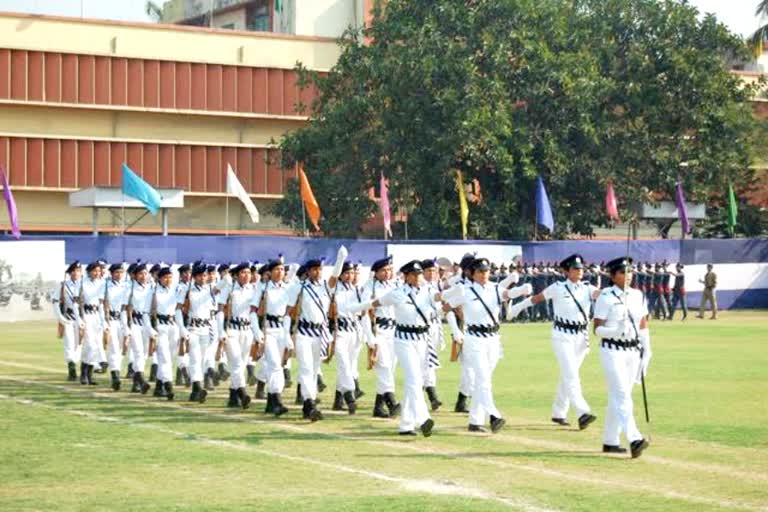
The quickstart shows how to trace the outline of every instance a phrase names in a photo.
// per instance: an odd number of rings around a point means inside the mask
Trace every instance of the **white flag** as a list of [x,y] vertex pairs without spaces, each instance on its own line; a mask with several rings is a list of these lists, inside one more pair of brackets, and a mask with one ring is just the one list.
[[248,212],[251,219],[254,223],[259,223],[259,213],[256,207],[250,197],[244,189],[239,181],[230,164],[228,162],[228,168],[226,190],[227,195],[231,195],[237,197],[242,203]]

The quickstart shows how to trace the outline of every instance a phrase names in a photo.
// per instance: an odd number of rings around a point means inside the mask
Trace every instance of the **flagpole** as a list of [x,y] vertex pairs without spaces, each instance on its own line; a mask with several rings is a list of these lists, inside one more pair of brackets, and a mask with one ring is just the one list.
[[225,236],[229,236],[229,196],[228,192],[226,196],[225,207]]
[[304,237],[308,237],[308,233],[306,223],[306,209],[304,204],[302,202],[302,208],[301,206],[302,214],[302,228],[303,226],[302,232]]
[[122,229],[121,235],[122,241],[122,251],[123,255],[122,260],[126,262],[126,254],[125,225],[125,195],[124,190],[121,186],[121,207],[122,211],[121,215]]

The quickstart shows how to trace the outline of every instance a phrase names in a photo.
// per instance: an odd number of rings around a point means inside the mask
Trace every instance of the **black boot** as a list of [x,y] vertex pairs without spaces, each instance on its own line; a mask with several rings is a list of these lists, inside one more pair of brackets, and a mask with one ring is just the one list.
[[111,371],[111,386],[114,391],[119,391],[121,385],[119,371]]
[[98,384],[93,378],[94,369],[94,365],[87,365],[87,376],[88,384],[92,386],[98,385]]
[[286,368],[283,368],[284,382],[284,387],[289,389],[292,385],[292,379],[290,369]]
[[303,398],[301,392],[301,385],[297,384],[296,390],[296,394],[295,405],[301,405],[304,403]]
[[237,394],[237,390],[230,388],[229,389],[229,398],[227,403],[227,407],[230,408],[235,408],[239,407],[239,402]]
[[425,421],[420,427],[420,431],[421,431],[423,436],[425,437],[429,437],[432,435],[432,431],[434,426],[434,421],[430,418]]
[[317,375],[317,385],[318,393],[320,393],[324,391],[327,387],[325,383],[324,383],[321,375]]
[[343,395],[344,400],[347,405],[348,413],[353,416],[356,412],[356,403],[353,391],[346,391]]
[[323,415],[317,408],[313,400],[309,399],[304,401],[303,410],[304,418],[309,420],[314,423],[315,422],[323,419]]
[[499,417],[491,416],[490,419],[491,432],[493,433],[497,433],[504,426],[506,422],[503,418]]
[[213,378],[214,374],[213,369],[209,368],[206,372],[204,376],[204,386],[203,386],[205,390],[210,391],[214,390]]
[[640,457],[643,451],[649,446],[649,442],[645,439],[641,439],[631,442],[630,445],[631,457],[636,458]]
[[67,366],[68,368],[68,376],[67,380],[71,382],[73,382],[77,381],[77,378],[76,367],[75,363],[70,361]]
[[156,382],[157,380],[158,365],[156,364],[152,364],[150,370],[149,382]]
[[332,410],[337,411],[343,411],[344,409],[344,397],[343,395],[340,391],[336,390],[335,395],[334,402],[332,406]]
[[273,406],[273,412],[277,418],[286,413],[290,410],[283,405],[280,393],[274,393],[273,396],[274,405]]
[[586,429],[589,425],[597,419],[597,416],[587,413],[585,413],[578,418],[579,429],[582,430]]
[[385,408],[385,404],[384,395],[380,394],[376,394],[375,403],[373,411],[373,417],[380,418],[388,418],[390,417]]
[[250,387],[251,386],[255,385],[257,380],[255,374],[255,366],[253,365],[247,365],[246,369],[247,371],[247,383]]
[[177,368],[176,370],[175,377],[175,385],[180,386],[182,385],[182,379],[181,368]]
[[365,393],[360,387],[359,383],[359,379],[354,379],[355,387],[354,393],[355,399],[358,399],[365,395]]
[[95,373],[100,374],[106,373],[106,372],[108,368],[108,363],[106,362],[101,362],[98,369],[94,369]]
[[131,393],[139,393],[141,390],[141,386],[140,375],[138,372],[134,372],[134,374],[132,378],[132,384]]
[[395,396],[393,392],[388,392],[384,394],[384,400],[389,410],[389,417],[395,417],[399,415],[401,408],[400,404],[396,402]]
[[240,405],[243,410],[248,409],[251,402],[251,397],[246,393],[246,389],[243,387],[237,389],[237,394],[239,399]]
[[134,368],[133,367],[133,363],[131,363],[129,362],[127,367],[126,378],[131,379],[133,379],[135,372]]
[[87,366],[85,363],[81,363],[80,368],[80,384],[83,385],[87,385],[88,383]]
[[459,391],[456,404],[453,412],[460,413],[468,413],[469,411],[467,404],[467,396],[460,392]]
[[155,397],[164,397],[166,396],[164,388],[161,381],[157,379],[155,381],[155,389],[153,393],[154,398]]
[[265,408],[265,414],[269,414],[273,413],[274,409],[274,396],[272,393],[268,393],[267,396],[267,400]]
[[221,381],[219,372],[214,370],[215,369],[208,369],[211,373],[212,383],[214,387],[218,387],[220,385]]
[[432,386],[428,386],[425,390],[431,405],[432,410],[435,411],[439,409],[442,404],[437,395],[436,388]]
[[262,381],[258,380],[257,380],[255,396],[253,396],[257,399],[263,399],[266,397],[265,390],[266,383]]
[[230,375],[224,363],[219,363],[218,367],[219,379],[223,381],[229,379]]
[[189,401],[193,402],[197,402],[199,399],[201,388],[198,382],[194,382],[192,386],[191,392],[189,397]]
[[173,384],[169,381],[164,383],[164,388],[167,400],[172,401],[173,400],[175,395],[173,391]]
[[181,369],[182,379],[184,386],[188,388],[191,387],[191,379],[189,373],[188,368],[185,367]]
[[143,372],[135,372],[134,379],[136,380],[139,392],[144,395],[148,392],[151,387],[149,383],[144,380]]

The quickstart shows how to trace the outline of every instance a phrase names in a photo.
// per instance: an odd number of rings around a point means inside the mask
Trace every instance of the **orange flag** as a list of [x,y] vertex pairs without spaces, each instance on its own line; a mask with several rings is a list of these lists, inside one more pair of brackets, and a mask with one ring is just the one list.
[[302,167],[299,167],[300,189],[300,193],[310,220],[316,229],[319,230],[319,221],[321,213],[317,200],[316,200],[305,173]]

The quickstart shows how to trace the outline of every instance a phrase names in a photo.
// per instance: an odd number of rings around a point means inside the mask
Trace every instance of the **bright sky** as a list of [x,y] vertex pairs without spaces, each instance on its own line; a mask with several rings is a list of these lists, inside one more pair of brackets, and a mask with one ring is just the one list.
[[[90,18],[143,21],[150,21],[144,11],[145,0],[0,0],[0,11],[12,11],[42,14],[50,14],[80,17],[82,8],[82,16]],[[759,0],[688,0],[689,4],[696,6],[701,12],[712,12],[735,33],[746,36],[750,34],[760,25],[760,21],[754,15],[754,10]],[[310,2],[315,0],[298,0],[299,8],[302,2]],[[156,0],[157,5],[163,5],[163,0]]]

